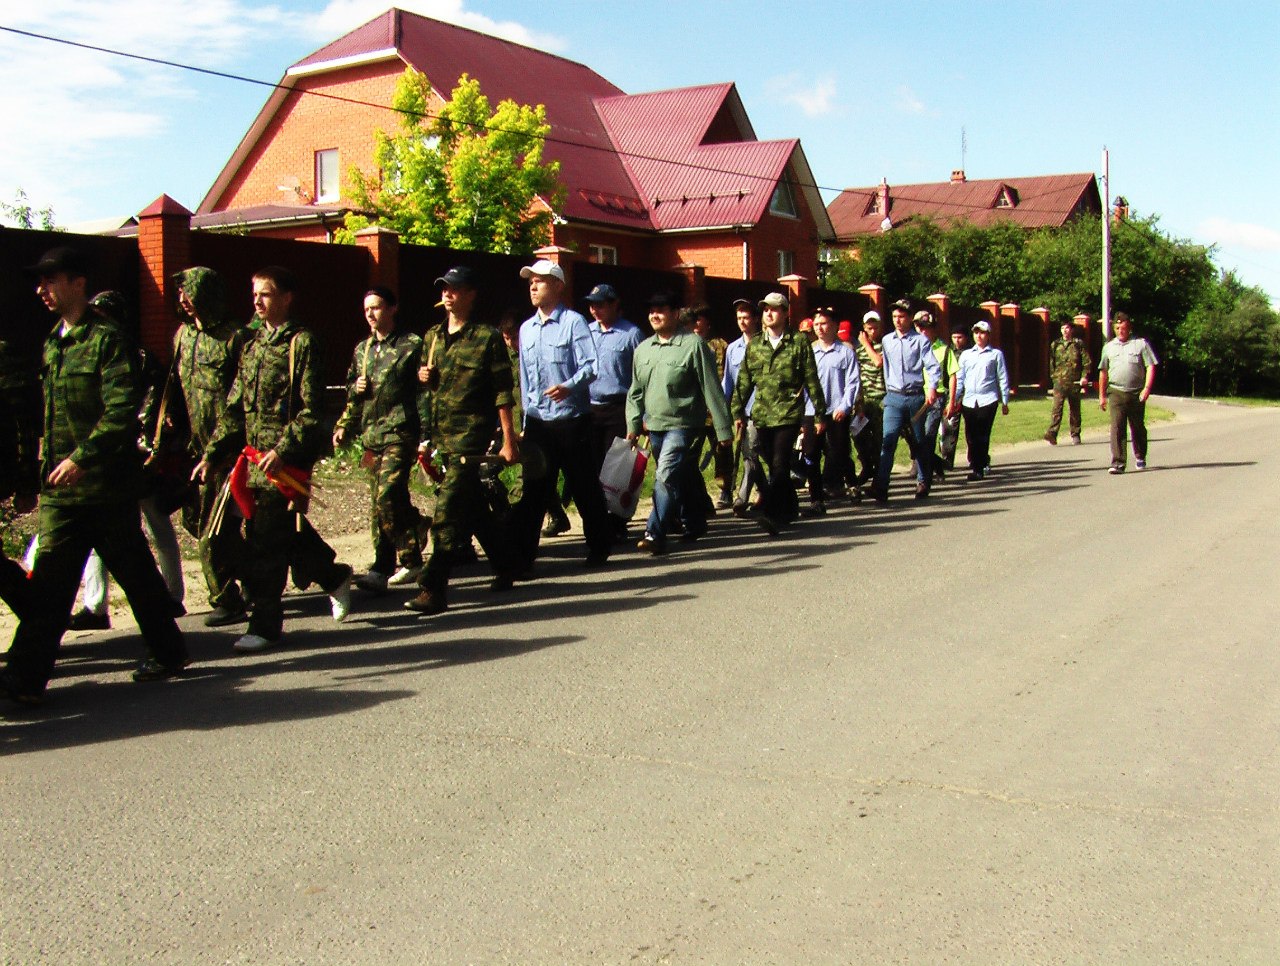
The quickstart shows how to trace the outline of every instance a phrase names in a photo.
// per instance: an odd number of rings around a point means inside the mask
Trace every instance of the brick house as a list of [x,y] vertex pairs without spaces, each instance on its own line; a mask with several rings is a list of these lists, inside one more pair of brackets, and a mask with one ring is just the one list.
[[1078,216],[1101,213],[1101,199],[1095,175],[1086,173],[1003,179],[968,180],[963,170],[955,170],[947,182],[891,186],[883,180],[879,186],[846,189],[827,206],[838,246],[855,248],[859,237],[878,233],[912,219],[929,219],[941,225],[964,220],[982,227],[1006,220],[1027,228],[1060,227]]
[[551,242],[594,262],[658,269],[697,263],[710,275],[763,281],[794,274],[816,276],[819,246],[831,240],[832,228],[798,139],[758,142],[733,83],[629,95],[584,65],[528,47],[393,8],[290,67],[195,212],[195,228],[213,219],[277,237],[326,241],[347,203],[342,196],[344,175],[354,165],[371,172],[375,129],[395,130],[395,117],[386,107],[406,64],[426,75],[441,105],[465,73],[476,79],[492,104],[509,98],[523,104],[544,104],[552,129],[543,157],[560,162],[566,200],[556,214]]

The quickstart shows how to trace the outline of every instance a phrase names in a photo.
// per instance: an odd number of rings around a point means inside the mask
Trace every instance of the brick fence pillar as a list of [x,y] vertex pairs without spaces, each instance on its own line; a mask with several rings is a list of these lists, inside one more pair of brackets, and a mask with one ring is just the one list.
[[950,341],[950,301],[948,295],[941,293],[935,293],[926,299],[935,307],[934,315],[937,327],[940,334],[945,340]]
[[784,288],[789,304],[788,318],[796,325],[809,314],[807,291],[805,286],[806,278],[795,274],[791,274],[777,279],[778,284]]
[[139,335],[141,344],[167,363],[172,354],[172,338],[178,324],[176,309],[177,286],[172,277],[177,272],[191,266],[191,212],[167,195],[162,195],[138,215],[139,281]]
[[1080,313],[1073,317],[1072,321],[1075,326],[1079,336],[1089,350],[1094,363],[1093,369],[1087,374],[1092,381],[1095,377],[1097,363],[1100,357],[1100,351],[1105,339],[1100,327],[1092,317],[1086,313]]
[[398,232],[378,226],[369,226],[355,233],[356,244],[366,250],[370,257],[369,275],[366,287],[383,286],[397,293],[399,286],[399,266],[400,246]]
[[1038,382],[1047,389],[1051,388],[1049,368],[1048,350],[1053,340],[1052,324],[1049,310],[1045,307],[1041,306],[1032,309],[1030,314],[1036,316],[1040,321],[1042,351],[1038,373]]
[[706,304],[706,270],[703,266],[690,263],[683,263],[676,266],[676,270],[682,273],[684,277],[683,303],[686,308]]
[[874,283],[869,283],[858,288],[858,292],[867,297],[871,304],[871,308],[880,315],[882,322],[886,321],[886,308],[887,298],[884,288]]
[[1002,350],[1005,351],[1011,395],[1015,393],[1017,386],[1028,381],[1023,365],[1023,341],[1021,337],[1021,309],[1019,303],[1006,303],[999,306]]

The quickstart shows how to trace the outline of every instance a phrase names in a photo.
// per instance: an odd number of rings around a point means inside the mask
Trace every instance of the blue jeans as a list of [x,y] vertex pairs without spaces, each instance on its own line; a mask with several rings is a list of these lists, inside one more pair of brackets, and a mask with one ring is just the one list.
[[646,535],[660,544],[664,542],[673,521],[678,517],[688,532],[699,536],[705,529],[705,512],[700,500],[689,498],[690,468],[696,473],[695,461],[692,456],[692,443],[705,431],[702,426],[693,429],[679,428],[662,431],[650,430],[649,438],[655,470],[653,492],[653,508],[646,524]]
[[924,446],[925,415],[915,420],[916,413],[924,406],[924,392],[909,394],[889,391],[883,399],[883,437],[879,464],[874,485],[879,492],[887,492],[899,436],[908,433],[916,443],[917,481],[928,484],[932,479],[932,453]]

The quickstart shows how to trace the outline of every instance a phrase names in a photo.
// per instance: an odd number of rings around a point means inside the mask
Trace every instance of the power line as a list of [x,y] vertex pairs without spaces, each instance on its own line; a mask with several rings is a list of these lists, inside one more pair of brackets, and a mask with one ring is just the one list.
[[[321,91],[311,90],[171,60],[134,53],[1,25],[0,31],[20,36],[140,62],[268,88],[274,91],[292,92],[351,105],[408,114],[424,120],[441,120],[441,115],[427,111],[400,111],[391,106]],[[688,161],[643,154],[614,147],[573,140],[548,134],[543,140],[547,143],[601,152],[620,157],[665,164],[692,170],[768,182],[775,180],[767,176]],[[986,205],[918,197],[898,193],[891,195],[891,200],[931,205],[942,208],[955,208],[958,212],[995,210]],[[867,189],[835,188],[784,176],[781,180],[791,186],[841,194],[847,191],[871,194]],[[1019,206],[1009,210],[1029,213],[1060,212],[1061,208],[1033,208],[1020,202]],[[486,128],[491,131],[513,134],[524,133],[500,128]],[[1030,201],[1047,196],[1050,191],[1025,199]],[[482,125],[460,122],[479,130]],[[728,197],[734,193],[727,191],[715,197]]]

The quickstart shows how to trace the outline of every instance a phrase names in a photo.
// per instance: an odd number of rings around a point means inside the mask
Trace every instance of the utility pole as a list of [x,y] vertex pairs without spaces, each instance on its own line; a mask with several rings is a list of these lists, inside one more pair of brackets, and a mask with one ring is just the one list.
[[1104,146],[1102,154],[1103,173],[1102,177],[1103,191],[1103,237],[1102,282],[1102,327],[1104,342],[1111,339],[1110,268],[1110,200],[1109,177],[1109,150]]

